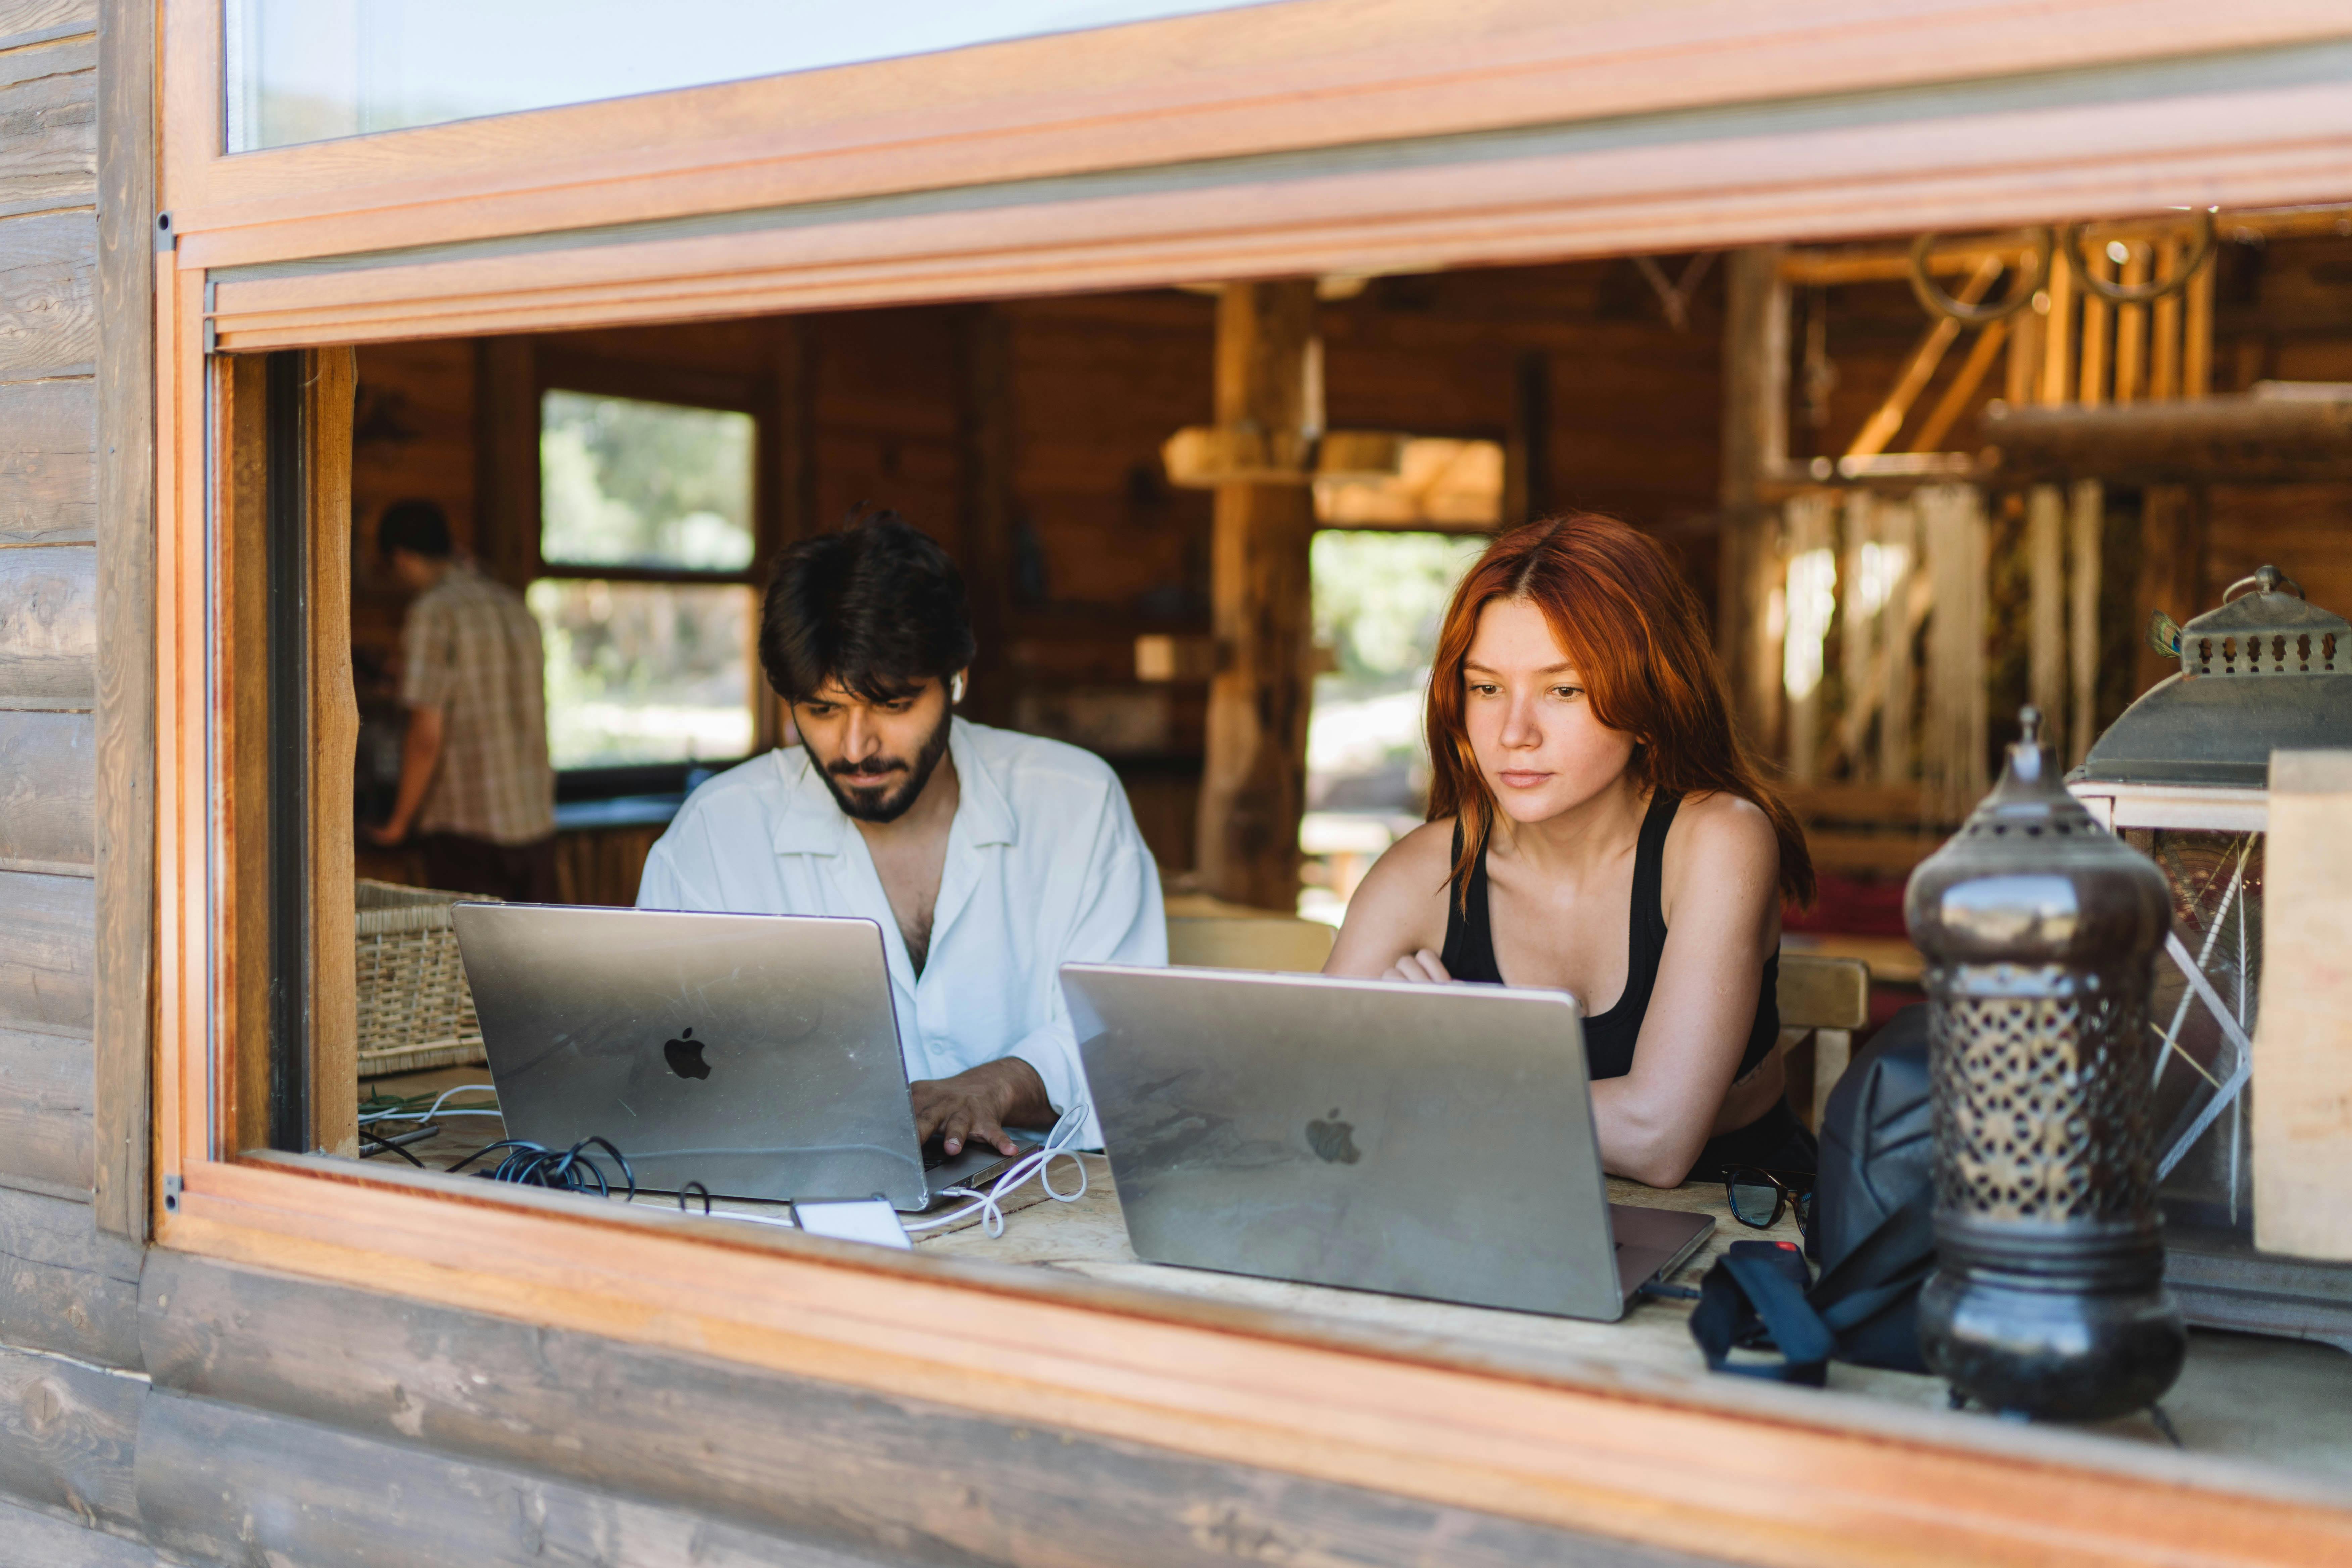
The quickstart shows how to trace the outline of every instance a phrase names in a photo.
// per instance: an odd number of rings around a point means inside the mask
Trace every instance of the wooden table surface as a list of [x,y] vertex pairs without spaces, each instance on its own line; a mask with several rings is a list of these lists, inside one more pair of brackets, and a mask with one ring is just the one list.
[[[1087,1155],[1087,1192],[1072,1203],[1047,1202],[1033,1182],[1007,1204],[1006,1233],[991,1238],[975,1215],[914,1237],[922,1254],[1064,1271],[1103,1281],[1294,1313],[1335,1328],[1374,1331],[1385,1342],[1527,1373],[1706,1394],[1737,1380],[1708,1373],[1686,1327],[1693,1303],[1671,1299],[1637,1300],[1620,1321],[1608,1323],[1450,1304],[1149,1263],[1133,1254],[1105,1159]],[[2163,1403],[2187,1449],[2352,1484],[2352,1354],[2314,1343],[2198,1330],[2182,1378]],[[1669,1282],[1693,1287],[1729,1241],[1758,1237],[1798,1240],[1792,1221],[1759,1233],[1730,1219],[1719,1184],[1693,1184],[1664,1192],[1612,1179],[1612,1201],[1709,1213],[1718,1221],[1707,1242]],[[1832,1363],[1829,1389],[1918,1409],[1944,1409],[1946,1387],[1933,1377]],[[447,1121],[439,1135],[413,1148],[428,1169],[444,1170],[502,1134],[495,1118]],[[486,1080],[484,1069],[471,1067],[383,1081],[397,1093],[415,1093]],[[2086,1429],[2119,1442],[2159,1447],[2165,1441],[2151,1420],[2138,1415]],[[714,1211],[789,1225],[789,1205],[719,1201]],[[1070,1164],[1057,1161],[1056,1185],[1070,1189]],[[667,1194],[640,1194],[639,1202],[668,1206],[677,1201]],[[1966,1420],[1998,1419],[1971,1411]]]
[[[1130,1248],[1106,1160],[1087,1155],[1088,1191],[1075,1203],[1045,1202],[1033,1184],[1010,1204],[1005,1235],[991,1239],[976,1219],[917,1237],[920,1251],[1073,1272],[1098,1279],[1284,1310],[1334,1324],[1367,1328],[1525,1372],[1635,1382],[1656,1387],[1704,1388],[1727,1380],[1708,1372],[1687,1328],[1693,1302],[1672,1299],[1640,1299],[1613,1324],[1464,1306],[1147,1263]],[[2195,1330],[2187,1369],[2163,1404],[2188,1450],[2268,1463],[2352,1482],[2352,1354],[2312,1343]],[[1665,1192],[1612,1179],[1611,1201],[1711,1214],[1718,1222],[1702,1248],[1668,1283],[1693,1287],[1730,1241],[1748,1238],[1801,1239],[1791,1218],[1763,1233],[1730,1219],[1720,1185],[1695,1184]],[[1832,1363],[1829,1389],[1940,1412],[1948,1404],[1946,1386],[1935,1377]],[[2119,1441],[2160,1447],[2166,1439],[2144,1414],[2088,1428]],[[1973,1411],[1968,1419],[1999,1419]]]

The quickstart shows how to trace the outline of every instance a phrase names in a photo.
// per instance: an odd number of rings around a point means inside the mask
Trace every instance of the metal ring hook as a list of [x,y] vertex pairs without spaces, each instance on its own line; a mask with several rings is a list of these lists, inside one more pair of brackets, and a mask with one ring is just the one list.
[[2007,297],[1992,305],[1966,305],[1947,293],[1929,277],[1927,262],[1939,236],[1931,231],[1916,237],[1910,253],[1910,281],[1914,293],[1927,311],[1969,326],[1984,326],[2007,318],[2026,307],[2048,281],[2055,241],[2053,231],[2045,226],[2034,231],[2035,265],[2032,278],[2014,288]]
[[2232,583],[2222,595],[2222,603],[2227,604],[2242,590],[2249,589],[2266,594],[2279,592],[2283,588],[2299,598],[2307,598],[2300,584],[2273,566],[2263,565],[2255,574]]
[[2068,225],[2061,231],[2066,253],[2076,278],[2087,291],[2115,304],[2144,305],[2179,291],[2213,258],[2217,239],[2213,211],[2208,207],[2196,210],[2197,234],[2196,247],[2173,278],[2141,285],[2120,285],[2097,277],[2087,268],[2081,245],[2084,225]]

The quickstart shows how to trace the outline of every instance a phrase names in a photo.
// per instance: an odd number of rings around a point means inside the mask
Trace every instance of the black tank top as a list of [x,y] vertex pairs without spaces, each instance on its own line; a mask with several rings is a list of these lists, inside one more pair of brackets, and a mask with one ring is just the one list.
[[[1583,1025],[1590,1076],[1596,1080],[1629,1073],[1641,1028],[1653,993],[1667,932],[1662,907],[1662,868],[1664,842],[1680,804],[1680,796],[1655,791],[1640,828],[1632,887],[1628,966],[1622,997],[1605,1012],[1588,1016]],[[1459,885],[1449,890],[1447,931],[1441,960],[1454,980],[1503,984],[1494,951],[1486,856],[1482,852],[1467,873],[1466,897]],[[1780,1026],[1777,1002],[1777,954],[1765,960],[1755,1016],[1737,1076],[1743,1076],[1762,1061],[1775,1045]],[[1458,817],[1454,835],[1454,858],[1459,862],[1464,832]]]

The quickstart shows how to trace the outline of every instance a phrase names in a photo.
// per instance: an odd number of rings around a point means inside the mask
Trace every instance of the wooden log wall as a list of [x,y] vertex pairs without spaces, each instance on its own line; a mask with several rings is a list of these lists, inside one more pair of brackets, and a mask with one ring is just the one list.
[[1548,1561],[1666,1567],[1681,1556],[1602,1543],[1494,1517],[1171,1454],[1022,1420],[920,1404],[182,1256],[158,1255],[143,1297],[144,1345],[155,1384],[138,1415],[135,1503],[154,1540],[204,1561],[538,1563],[569,1554],[614,1564],[682,1561],[832,1565],[878,1562],[1202,1563],[1276,1560],[1399,1565],[1437,1559],[1473,1566]]
[[[144,1383],[136,1328],[137,1287],[143,1263],[147,922],[152,857],[146,705],[152,651],[152,450],[146,439],[152,186],[142,157],[110,163],[100,189],[100,0],[0,0],[0,1542],[10,1561],[131,1565],[160,1561],[137,1535],[131,1458]],[[107,50],[148,51],[152,14],[109,3]],[[133,75],[121,104],[142,148],[151,78]],[[96,889],[100,874],[129,893],[101,929]],[[110,979],[102,1055],[98,976]],[[100,296],[125,319],[100,331]]]
[[[127,1472],[109,1469],[110,1446],[127,1436],[131,1387],[100,1368],[138,1365],[133,1311],[141,1247],[102,1231],[93,1203],[100,1178],[97,992],[100,620],[109,529],[143,530],[143,514],[100,518],[100,380],[98,10],[96,0],[0,0],[0,1490],[26,1506],[104,1519],[128,1517]],[[150,268],[144,210],[133,218],[140,271]],[[144,384],[110,389],[137,398]]]

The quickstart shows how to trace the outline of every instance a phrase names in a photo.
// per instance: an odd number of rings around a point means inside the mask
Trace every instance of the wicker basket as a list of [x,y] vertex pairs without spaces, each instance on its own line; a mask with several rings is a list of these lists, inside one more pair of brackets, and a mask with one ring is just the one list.
[[358,1008],[358,1075],[363,1079],[454,1066],[482,1065],[486,1060],[481,1033],[464,973],[450,911],[456,901],[499,902],[474,895],[397,885],[362,879],[356,884],[356,986]]

